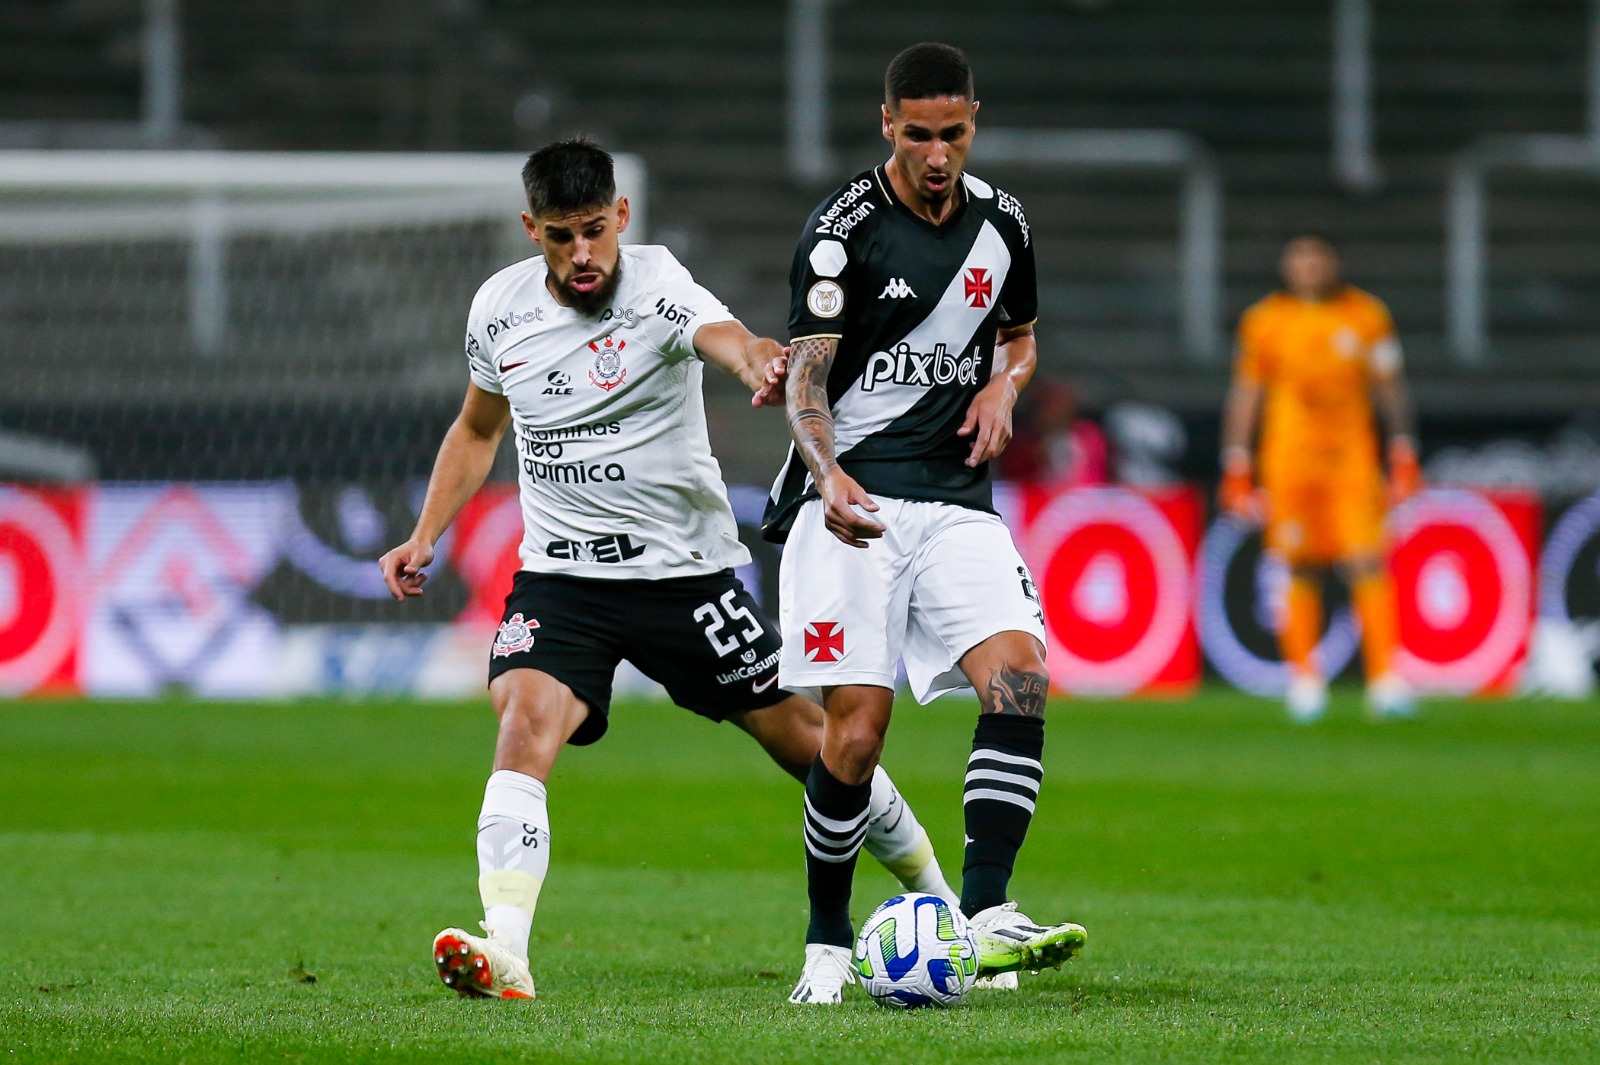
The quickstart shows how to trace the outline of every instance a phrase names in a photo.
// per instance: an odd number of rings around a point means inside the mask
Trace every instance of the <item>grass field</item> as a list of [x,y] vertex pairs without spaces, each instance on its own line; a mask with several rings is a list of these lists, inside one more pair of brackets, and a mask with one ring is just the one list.
[[[1215,691],[1185,705],[1072,703],[1054,706],[1044,791],[1014,892],[1035,917],[1070,915],[1091,929],[1089,950],[1066,971],[1027,978],[1018,994],[976,993],[957,1011],[889,1014],[859,996],[839,1010],[796,1009],[783,1002],[798,965],[805,913],[796,785],[767,765],[744,736],[660,705],[621,705],[602,745],[570,752],[551,782],[554,862],[534,933],[535,1004],[462,1001],[439,987],[428,957],[434,931],[478,919],[472,837],[493,729],[484,707],[401,703],[198,704],[13,703],[0,706],[0,926],[0,1061],[503,1060],[585,1062],[1600,1062],[1600,706],[1532,703],[1436,703],[1420,722],[1367,725],[1347,695],[1322,726],[1291,728],[1270,704]],[[959,872],[960,777],[973,711],[960,702],[900,712],[885,761],[932,832],[948,869]],[[857,879],[858,919],[894,885],[865,860]]]

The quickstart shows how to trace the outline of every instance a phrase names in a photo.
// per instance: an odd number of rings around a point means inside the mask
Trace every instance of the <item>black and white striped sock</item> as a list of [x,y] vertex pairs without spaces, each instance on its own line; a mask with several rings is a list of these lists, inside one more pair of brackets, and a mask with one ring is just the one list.
[[1044,738],[1044,719],[1003,714],[982,714],[977,724],[965,779],[963,801],[967,842],[963,869],[962,910],[967,917],[1005,902],[1016,856],[1024,840],[1034,812],[1043,773],[1041,760]]
[[814,762],[807,778],[804,800],[804,834],[811,914],[806,943],[820,943],[851,948],[855,940],[848,908],[857,856],[867,834],[871,781],[856,785],[846,785],[830,773],[819,756]]

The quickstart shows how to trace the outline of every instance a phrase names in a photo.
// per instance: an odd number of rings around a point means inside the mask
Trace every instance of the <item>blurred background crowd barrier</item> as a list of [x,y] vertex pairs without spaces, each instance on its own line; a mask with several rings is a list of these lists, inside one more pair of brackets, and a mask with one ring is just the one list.
[[[571,20],[570,6],[497,0],[247,0],[220,6],[164,0],[0,4],[0,494],[0,692],[477,691],[487,622],[511,565],[507,466],[462,526],[427,599],[401,615],[377,593],[374,557],[408,530],[421,483],[465,385],[459,342],[469,298],[486,275],[529,251],[517,224],[519,160],[538,143],[585,131],[618,153],[639,239],[666,244],[757,332],[784,335],[789,261],[800,224],[826,189],[885,156],[877,115],[884,64],[911,39],[947,39],[971,53],[983,106],[972,169],[1025,203],[1039,252],[1041,378],[1025,397],[1002,497],[1053,618],[1051,657],[1060,687],[1086,693],[1189,690],[1206,671],[1254,692],[1282,684],[1270,637],[1282,575],[1261,559],[1257,535],[1209,516],[1230,331],[1241,310],[1274,286],[1276,254],[1287,236],[1319,230],[1337,241],[1349,276],[1394,309],[1417,404],[1429,493],[1393,518],[1407,671],[1426,689],[1590,691],[1600,622],[1600,0],[1022,0],[983,9],[948,0],[921,3],[709,0],[607,4],[603,45],[570,46],[548,28]],[[780,420],[750,413],[735,381],[707,380],[712,438],[730,484],[767,484],[786,444]],[[1335,600],[1323,654],[1330,668],[1352,657],[1355,633]],[[747,519],[762,491],[738,489]],[[774,556],[755,544],[764,583]]]
[[[0,691],[142,696],[184,691],[222,697],[385,693],[458,698],[482,690],[488,651],[516,562],[522,526],[514,485],[490,485],[466,508],[441,549],[426,596],[401,608],[390,600],[373,559],[409,532],[423,483],[306,485],[265,481],[250,483],[182,482],[0,487]],[[1286,681],[1273,636],[1284,573],[1261,553],[1259,533],[1224,516],[1208,522],[1202,493],[1187,485],[1140,489],[1111,485],[1066,488],[1002,485],[999,496],[1046,610],[1053,684],[1064,693],[1106,696],[1190,693],[1206,670],[1243,689],[1265,695],[1281,691]],[[1545,648],[1549,662],[1532,669],[1537,633],[1584,643],[1600,623],[1600,492],[1565,508],[1544,537],[1544,506],[1530,492],[1447,488],[1421,493],[1394,514],[1392,559],[1401,606],[1400,670],[1425,693],[1510,694],[1529,686],[1571,695],[1585,694],[1592,683],[1588,646]],[[764,489],[735,485],[731,495],[754,560],[741,575],[771,613],[776,602],[777,550],[757,535]],[[1356,657],[1358,635],[1350,612],[1335,598],[1319,655],[1336,677]]]

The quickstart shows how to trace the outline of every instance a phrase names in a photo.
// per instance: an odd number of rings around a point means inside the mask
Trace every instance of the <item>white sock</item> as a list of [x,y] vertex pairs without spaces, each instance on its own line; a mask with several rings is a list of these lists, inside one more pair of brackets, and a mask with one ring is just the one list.
[[865,849],[898,879],[906,889],[936,895],[955,905],[959,905],[959,897],[946,882],[926,832],[883,768],[879,765],[874,772],[868,814],[868,830],[864,844]]
[[525,959],[534,911],[549,865],[550,834],[545,785],[533,777],[510,770],[496,770],[488,780],[478,824],[477,843],[480,894],[485,910],[485,926],[492,937]]

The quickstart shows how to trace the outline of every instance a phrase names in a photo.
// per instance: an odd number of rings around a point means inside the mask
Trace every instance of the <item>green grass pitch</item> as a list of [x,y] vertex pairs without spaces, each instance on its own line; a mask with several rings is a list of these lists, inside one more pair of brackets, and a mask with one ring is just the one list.
[[[1054,704],[1044,792],[1013,889],[1036,918],[1074,917],[1091,930],[1088,951],[1064,971],[1025,978],[1020,993],[974,993],[960,1010],[889,1013],[858,995],[842,1009],[795,1009],[784,1002],[799,963],[805,912],[797,785],[768,765],[746,737],[662,705],[618,705],[605,742],[567,754],[551,783],[555,860],[535,927],[536,1003],[462,1001],[439,986],[428,953],[434,931],[478,919],[472,836],[493,733],[485,706],[366,702],[278,704],[24,702],[0,704],[0,1061],[124,1061],[999,1062],[1600,1062],[1600,706],[1541,703],[1434,702],[1420,721],[1368,725],[1353,694],[1340,694],[1325,724],[1296,729],[1270,703],[1214,690],[1187,704]],[[949,701],[927,708],[902,705],[885,760],[930,829],[948,871],[959,875],[959,793],[973,704]],[[857,880],[857,919],[893,890],[888,876],[864,859]]]

